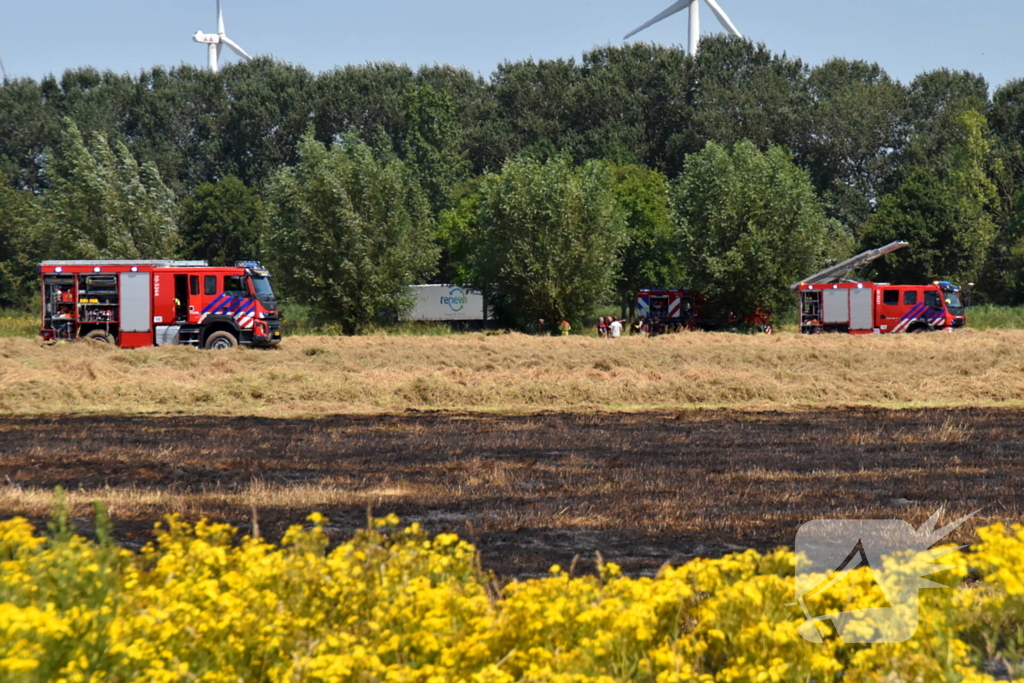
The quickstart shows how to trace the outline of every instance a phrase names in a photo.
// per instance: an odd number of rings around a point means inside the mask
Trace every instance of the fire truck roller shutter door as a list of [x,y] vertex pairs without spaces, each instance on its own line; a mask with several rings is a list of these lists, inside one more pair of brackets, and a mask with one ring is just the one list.
[[122,332],[133,333],[146,333],[150,331],[151,307],[150,272],[125,272],[120,274],[120,328]]
[[845,324],[850,322],[849,290],[845,289],[826,289],[823,293],[823,304],[822,323],[827,324]]
[[850,299],[849,303],[850,311],[850,329],[861,331],[873,329],[873,317],[872,304],[873,290],[868,288],[850,290]]

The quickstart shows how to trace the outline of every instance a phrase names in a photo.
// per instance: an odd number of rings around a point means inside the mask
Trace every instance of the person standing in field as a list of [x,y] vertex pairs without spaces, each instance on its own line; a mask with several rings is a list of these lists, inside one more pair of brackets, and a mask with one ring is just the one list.
[[611,338],[616,339],[620,338],[622,333],[623,327],[622,322],[616,319],[612,319],[611,323],[609,325],[609,333]]
[[568,336],[571,331],[571,324],[567,321],[564,320],[559,323],[558,327],[559,331],[562,336]]
[[602,338],[606,338],[608,334],[608,326],[606,320],[606,318],[602,316],[599,319],[597,328],[599,337]]

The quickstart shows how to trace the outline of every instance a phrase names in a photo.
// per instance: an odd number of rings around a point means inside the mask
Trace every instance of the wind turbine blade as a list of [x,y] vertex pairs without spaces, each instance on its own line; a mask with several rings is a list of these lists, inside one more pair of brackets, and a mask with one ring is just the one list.
[[740,38],[744,38],[739,31],[724,11],[716,1],[717,0],[705,0],[721,24],[726,28],[734,35]]
[[221,42],[225,44],[232,50],[241,57],[248,61],[252,59],[244,50],[233,41],[225,36],[221,36]]
[[8,80],[7,72],[3,63],[2,58],[0,58],[0,73],[2,73],[3,83],[6,84]]
[[225,30],[223,17],[220,0],[217,0],[217,10],[218,30],[218,34],[222,36],[225,34]]
[[679,0],[652,19],[626,35],[622,40],[627,40],[631,37],[657,23],[673,15],[686,9],[697,0]]

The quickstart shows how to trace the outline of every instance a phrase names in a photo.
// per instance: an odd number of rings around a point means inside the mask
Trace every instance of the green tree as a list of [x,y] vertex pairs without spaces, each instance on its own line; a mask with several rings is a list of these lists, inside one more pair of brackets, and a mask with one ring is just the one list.
[[483,194],[483,186],[488,180],[488,176],[479,176],[462,185],[462,195],[456,202],[452,209],[441,212],[439,217],[437,239],[441,249],[441,259],[438,276],[440,283],[453,283],[461,285],[480,286],[484,279],[478,269],[480,265],[478,256],[483,248],[482,241],[483,237],[479,224],[479,216]]
[[315,114],[314,76],[303,67],[260,57],[251,61],[235,64],[220,73],[222,87],[231,103],[219,134],[222,138],[220,152],[224,157],[224,168],[250,186],[259,185],[271,176],[280,166],[297,162],[297,143]]
[[45,150],[57,144],[60,138],[60,121],[52,103],[48,103],[42,85],[28,79],[15,79],[4,82],[0,89],[0,172],[4,177],[5,184],[19,189],[40,190],[43,181],[41,167]]
[[688,157],[686,170],[674,186],[673,203],[682,236],[683,253],[691,286],[704,293],[712,307],[722,314],[731,313],[742,319],[760,310],[781,313],[793,305],[793,297],[787,286],[819,270],[826,261],[846,255],[852,243],[837,222],[827,218],[822,204],[816,195],[808,174],[796,166],[782,147],[772,147],[762,154],[751,142],[742,141],[730,149],[710,142],[704,151]]
[[269,190],[270,228],[268,240],[275,272],[286,295],[293,296],[341,322],[346,333],[355,333],[359,327],[378,320],[382,310],[399,315],[410,303],[407,287],[430,276],[436,267],[438,254],[429,204],[411,169],[388,149],[373,150],[351,133],[329,149],[308,132],[299,142],[299,164],[279,171],[273,178]]
[[918,75],[908,87],[905,127],[909,136],[908,144],[895,156],[908,176],[919,168],[929,168],[936,172],[942,171],[937,167],[948,159],[949,148],[958,145],[962,134],[961,116],[967,112],[985,112],[988,108],[988,85],[982,76],[968,72],[943,69]]
[[472,163],[472,174],[478,175],[488,171],[500,169],[502,163],[508,157],[510,143],[507,123],[499,119],[499,109],[488,82],[464,68],[458,68],[447,65],[422,66],[415,78],[415,82],[428,85],[436,90],[448,93],[452,98],[468,158]]
[[998,235],[994,250],[979,281],[983,287],[982,291],[998,303],[1010,305],[1019,305],[1024,302],[1024,188],[1019,188],[1012,199],[1012,211],[1006,226]]
[[928,167],[914,167],[897,190],[883,198],[878,211],[869,221],[861,235],[864,248],[881,245],[900,239],[908,241],[910,246],[875,263],[875,271],[880,279],[893,282],[918,283],[938,278],[965,281],[976,278],[997,231],[988,210],[997,200],[997,191],[989,175],[991,160],[991,143],[984,117],[976,111],[966,111],[958,118],[955,138],[945,142],[943,153]]
[[646,287],[665,287],[680,286],[684,277],[680,248],[680,236],[669,207],[669,184],[667,178],[659,172],[635,165],[613,165],[610,169],[613,180],[613,192],[623,212],[625,221],[625,239],[620,251],[619,266],[615,284],[624,318],[639,289]]
[[55,156],[46,172],[50,187],[44,197],[53,245],[53,257],[106,258],[170,258],[177,253],[176,205],[173,194],[163,183],[155,165],[148,163],[140,166],[124,144],[118,141],[112,147],[103,135],[95,134],[87,146],[74,122],[66,121],[60,154]]
[[562,137],[572,130],[568,102],[571,94],[578,87],[581,75],[574,60],[538,60],[529,59],[518,62],[506,62],[498,66],[492,77],[491,93],[498,105],[500,115],[506,126],[505,130],[510,139],[507,147],[514,155],[537,144],[548,143],[561,150],[565,141]]
[[801,164],[809,170],[815,186],[826,199],[830,213],[852,231],[858,231],[871,214],[878,199],[888,190],[894,174],[893,150],[901,150],[907,145],[904,121],[907,104],[907,93],[904,87],[890,78],[877,64],[834,59],[812,70],[807,81],[812,103],[806,110],[804,127],[794,148]]
[[463,144],[462,133],[451,96],[447,92],[435,90],[430,85],[413,85],[407,86],[403,100],[404,125],[397,146],[399,155],[416,170],[420,184],[424,188],[434,211],[439,212],[450,207],[455,186],[466,179],[470,167]]
[[774,54],[763,45],[729,36],[716,36],[703,41],[690,71],[687,97],[693,108],[689,122],[678,134],[674,143],[677,167],[685,155],[703,150],[708,140],[729,146],[745,140],[764,150],[774,144],[795,148],[800,121],[810,104],[806,86],[807,68],[799,59]]
[[39,237],[41,222],[41,211],[35,196],[28,191],[16,190],[5,187],[0,182],[0,306],[21,306],[31,299],[33,293],[38,290],[37,264],[48,256],[43,250],[43,241]]
[[264,207],[259,195],[234,176],[228,176],[216,184],[205,183],[196,188],[194,196],[187,198],[181,202],[180,219],[180,230],[182,241],[182,255],[187,258],[208,260],[214,265],[229,265],[239,259],[262,258],[262,238],[265,220]]
[[1000,197],[998,209],[994,212],[997,225],[1001,231],[1006,229],[1017,206],[1017,199],[1020,188],[1024,186],[1024,79],[1017,79],[1006,84],[995,93],[987,116],[993,137],[993,155],[995,159],[995,172],[992,177],[996,182]]
[[479,232],[475,271],[481,280],[474,284],[486,289],[493,305],[509,321],[524,327],[542,318],[552,323],[565,319],[579,328],[611,291],[625,234],[622,213],[611,187],[615,184],[607,165],[595,161],[576,169],[564,155],[544,163],[526,157],[507,162],[501,175],[489,175],[483,183],[476,221]]
[[413,81],[414,75],[408,66],[389,63],[372,63],[358,66],[352,65],[322,73],[317,77],[314,90],[317,104],[314,119],[318,139],[326,144],[332,142],[338,134],[357,133],[366,141],[382,130],[394,140],[403,121],[402,105],[407,86]]

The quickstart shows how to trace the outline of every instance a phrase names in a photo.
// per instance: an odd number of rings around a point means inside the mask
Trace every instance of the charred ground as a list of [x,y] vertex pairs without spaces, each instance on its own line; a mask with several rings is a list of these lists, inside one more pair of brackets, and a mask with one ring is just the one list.
[[[557,562],[567,567],[578,554],[584,572],[597,552],[633,573],[652,572],[663,564],[745,548],[764,550],[791,544],[801,523],[820,517],[901,518],[919,524],[940,507],[957,516],[981,509],[973,524],[1024,522],[1024,412],[992,409],[922,410],[839,409],[804,413],[748,413],[722,410],[642,414],[543,414],[520,417],[437,413],[363,417],[343,416],[303,420],[202,417],[42,417],[0,419],[0,519],[20,514],[42,523],[57,484],[68,490],[79,527],[88,532],[87,503],[96,498],[108,501],[119,539],[133,547],[151,538],[151,526],[167,513],[230,522],[249,532],[255,506],[263,535],[276,540],[285,528],[317,510],[331,517],[330,533],[340,540],[365,523],[367,508],[421,522],[430,532],[455,531],[479,545],[484,565],[505,576],[537,574]],[[964,527],[957,540],[971,541],[971,528]]]

